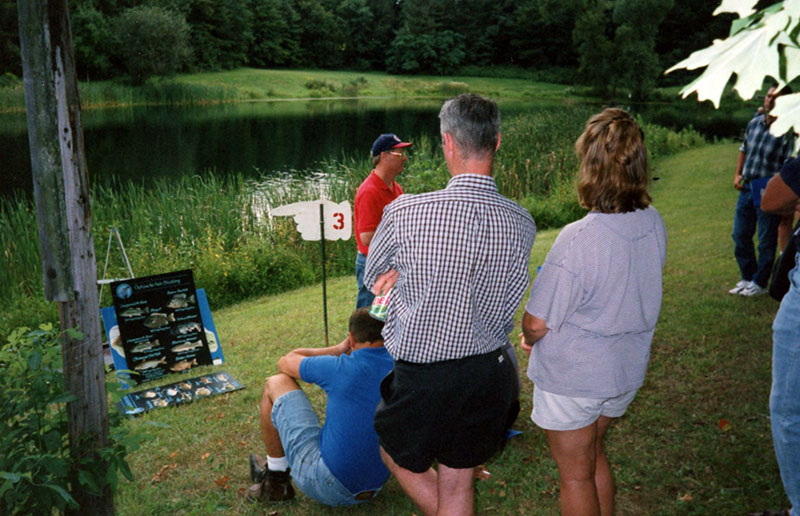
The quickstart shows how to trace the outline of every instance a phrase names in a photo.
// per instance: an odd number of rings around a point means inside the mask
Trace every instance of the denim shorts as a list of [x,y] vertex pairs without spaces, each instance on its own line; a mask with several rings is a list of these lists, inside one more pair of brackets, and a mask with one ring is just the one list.
[[613,418],[622,416],[638,392],[638,388],[611,398],[588,398],[564,396],[544,391],[534,386],[532,420],[536,425],[546,430],[567,431],[583,428],[593,423],[601,416]]
[[302,390],[291,390],[275,400],[271,414],[272,423],[278,431],[291,469],[291,476],[296,487],[306,495],[319,502],[331,506],[342,506],[360,504],[367,499],[359,500],[346,488],[339,481],[330,471],[322,459],[319,443],[321,428],[319,420],[306,395]]

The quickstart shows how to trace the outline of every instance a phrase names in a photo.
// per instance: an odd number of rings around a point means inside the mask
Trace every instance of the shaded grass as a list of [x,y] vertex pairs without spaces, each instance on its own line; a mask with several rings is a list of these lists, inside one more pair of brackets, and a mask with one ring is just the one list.
[[[608,431],[608,452],[617,481],[618,515],[737,514],[786,505],[771,445],[767,406],[770,378],[771,322],[778,304],[767,297],[747,299],[725,293],[739,279],[729,236],[736,193],[728,185],[737,152],[735,145],[716,145],[685,152],[657,162],[659,180],[651,192],[668,228],[669,247],[664,276],[664,299],[646,382],[627,414]],[[362,515],[408,515],[416,511],[392,478],[376,500],[360,507],[339,510],[324,508],[300,495],[294,503],[276,506],[247,505],[240,492],[248,483],[247,454],[261,449],[256,409],[264,380],[277,371],[276,358],[297,346],[322,345],[321,290],[318,284],[279,295],[264,297],[215,311],[215,320],[228,362],[223,368],[247,385],[245,390],[175,409],[160,410],[128,422],[130,429],[148,434],[148,440],[130,460],[137,481],[123,485],[116,502],[120,515],[178,514],[301,515],[353,514]],[[522,413],[515,426],[524,431],[487,465],[493,477],[476,485],[476,514],[558,514],[557,474],[542,432],[529,421],[531,383],[523,378]],[[331,342],[342,336],[355,297],[355,279],[349,275],[328,282]],[[531,271],[541,264],[558,231],[540,231],[531,257]],[[305,388],[321,415],[324,394],[314,386]],[[168,471],[161,481],[153,480],[164,465]],[[728,432],[719,427],[720,418],[731,422]],[[528,359],[518,351],[523,370]],[[193,376],[212,368],[192,370]]]

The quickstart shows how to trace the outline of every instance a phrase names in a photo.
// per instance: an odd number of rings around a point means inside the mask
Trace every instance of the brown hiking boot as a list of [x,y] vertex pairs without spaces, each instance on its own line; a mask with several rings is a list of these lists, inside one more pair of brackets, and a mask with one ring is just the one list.
[[290,474],[290,470],[282,471],[275,471],[267,470],[264,480],[260,485],[260,499],[263,501],[274,502],[289,501],[295,498],[295,491],[292,485]]

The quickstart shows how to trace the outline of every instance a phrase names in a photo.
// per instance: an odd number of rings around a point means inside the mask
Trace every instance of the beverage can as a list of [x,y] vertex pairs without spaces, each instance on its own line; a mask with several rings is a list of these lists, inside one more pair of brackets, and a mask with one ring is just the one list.
[[392,289],[390,288],[387,292],[380,296],[375,297],[369,311],[369,315],[376,319],[381,321],[385,321],[388,309],[388,304]]

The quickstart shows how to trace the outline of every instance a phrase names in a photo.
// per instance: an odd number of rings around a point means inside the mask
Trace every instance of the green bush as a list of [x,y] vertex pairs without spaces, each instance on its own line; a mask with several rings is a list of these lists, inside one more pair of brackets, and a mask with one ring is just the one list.
[[[129,480],[134,480],[124,457],[135,447],[135,442],[118,429],[119,415],[112,419],[112,445],[93,454],[83,453],[82,449],[70,451],[67,436],[66,404],[76,398],[64,388],[61,358],[60,335],[51,325],[43,325],[38,329],[18,328],[11,333],[6,344],[0,347],[0,367],[3,371],[0,379],[0,515],[51,515],[54,509],[63,512],[68,506],[74,508],[78,505],[69,493],[76,479],[84,489],[97,496],[107,489],[116,490],[119,471]],[[72,338],[81,338],[80,334],[73,330],[68,330]]]
[[311,91],[311,96],[319,97],[326,96],[331,96],[336,92],[336,88],[335,84],[329,82],[323,79],[310,79],[305,83],[305,87]]
[[556,186],[547,196],[536,195],[523,198],[518,201],[533,217],[538,229],[558,228],[583,217],[588,212],[579,205],[576,189],[575,181],[564,181]]
[[133,83],[142,85],[150,76],[166,76],[175,74],[187,64],[191,54],[191,48],[189,44],[189,26],[183,16],[167,9],[155,6],[137,6],[124,11],[114,20],[114,30],[118,39],[118,52]]
[[0,88],[14,88],[22,85],[22,80],[13,74],[14,73],[6,72],[0,75]]

